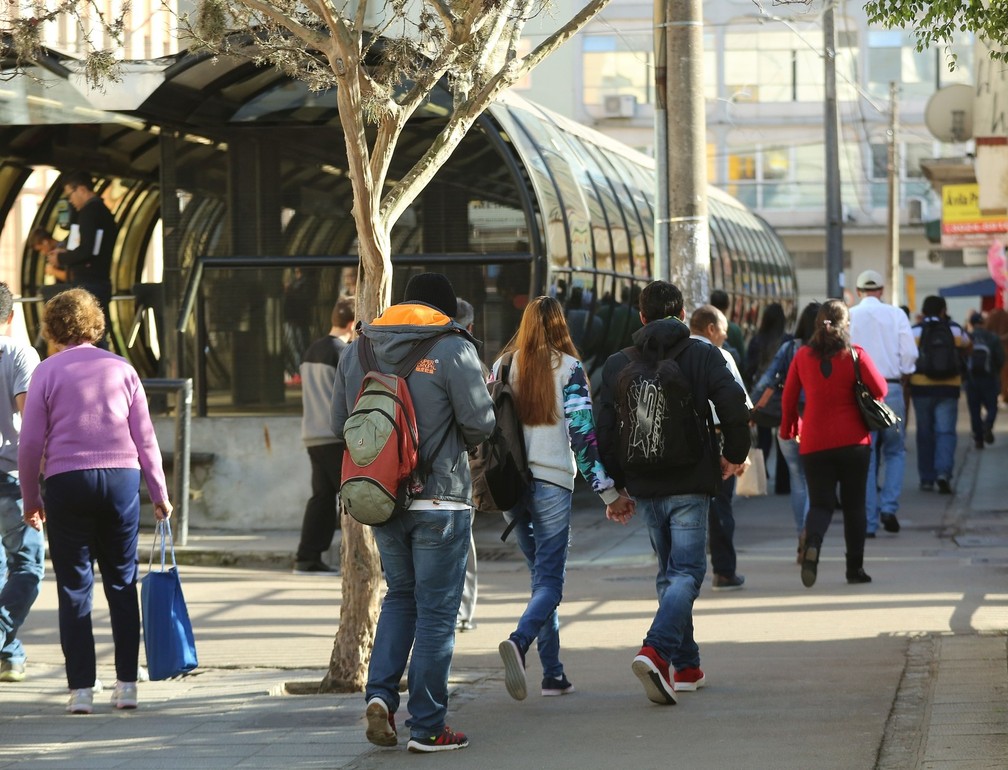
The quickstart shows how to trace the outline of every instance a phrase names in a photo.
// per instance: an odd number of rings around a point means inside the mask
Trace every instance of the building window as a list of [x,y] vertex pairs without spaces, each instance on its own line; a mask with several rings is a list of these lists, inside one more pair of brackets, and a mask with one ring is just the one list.
[[630,96],[636,98],[637,103],[652,103],[654,75],[653,56],[653,42],[650,34],[630,33],[618,35],[585,35],[583,43],[583,62],[584,104],[604,106],[606,97]]
[[[787,25],[770,23],[756,27],[749,25],[734,25],[725,35],[725,52],[724,63],[726,98],[736,102],[778,103],[783,102],[821,102],[824,97],[825,67],[823,61],[823,35],[819,23],[792,22]],[[836,66],[838,99],[849,101],[857,98],[855,60],[858,33],[853,29],[847,29],[844,18],[836,21],[837,31]]]
[[[921,52],[915,50],[916,41],[913,34],[901,30],[873,29],[868,32],[867,66],[868,76],[868,91],[873,97],[888,98],[890,81],[899,84],[901,97],[912,99],[927,99],[937,88],[954,83],[971,82],[973,57],[972,36],[965,33],[957,34],[951,45],[931,48]],[[953,55],[956,62],[956,70],[949,70]]]

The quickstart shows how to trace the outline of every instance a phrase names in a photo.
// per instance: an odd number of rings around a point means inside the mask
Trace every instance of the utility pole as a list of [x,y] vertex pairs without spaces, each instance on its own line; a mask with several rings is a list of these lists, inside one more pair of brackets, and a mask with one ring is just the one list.
[[891,302],[895,306],[900,306],[899,275],[899,258],[900,246],[899,213],[900,187],[898,146],[898,92],[896,82],[892,81],[890,85],[890,119],[887,161],[888,197],[887,223],[888,267],[886,281],[890,289]]
[[706,165],[706,118],[702,64],[703,60],[703,21],[701,0],[654,0],[662,4],[666,34],[665,63],[666,81],[664,85],[666,129],[665,155],[657,160],[667,165],[667,208],[658,212],[667,230],[667,260],[669,280],[680,288],[687,306],[695,307],[708,301],[710,290],[710,240],[708,215]]
[[827,297],[843,299],[843,246],[842,235],[843,219],[839,165],[839,121],[838,117],[835,64],[836,39],[833,4],[827,3],[823,20],[825,78],[825,139],[826,213],[827,222],[826,245]]
[[668,188],[667,81],[666,55],[667,51],[666,18],[667,8],[664,0],[654,0],[653,8],[654,20],[655,94],[655,106],[654,117],[656,176],[657,185],[656,196],[656,208],[654,230],[654,248],[652,274],[655,280],[669,280]]

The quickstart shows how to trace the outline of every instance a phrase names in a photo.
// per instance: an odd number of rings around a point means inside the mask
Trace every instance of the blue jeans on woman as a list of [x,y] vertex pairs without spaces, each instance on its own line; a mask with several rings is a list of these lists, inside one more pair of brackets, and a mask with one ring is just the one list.
[[22,503],[16,481],[0,484],[0,536],[2,540],[0,551],[0,659],[16,664],[24,664],[25,654],[17,633],[39,593],[40,583],[44,574],[44,539],[42,533],[24,523]]
[[805,526],[805,519],[809,508],[807,483],[802,462],[800,458],[800,451],[798,442],[793,439],[779,439],[778,445],[789,471],[790,485],[790,499],[797,535],[800,535]]
[[520,503],[504,515],[507,520],[518,522],[514,529],[520,549],[525,557],[531,574],[531,597],[510,639],[517,644],[524,656],[535,638],[544,678],[561,678],[565,672],[559,658],[560,648],[558,606],[562,600],[566,562],[570,539],[571,491],[550,483],[534,480]]
[[393,714],[400,706],[399,684],[409,659],[409,718],[405,723],[414,738],[428,738],[443,732],[448,704],[448,680],[454,645],[454,627],[460,604],[470,537],[472,512],[469,508],[460,510],[408,510],[373,532],[381,557],[388,589],[383,600],[370,661],[365,698],[380,697]]
[[698,494],[636,499],[637,512],[645,518],[653,548],[658,560],[657,588],[659,601],[659,608],[643,642],[645,646],[652,647],[676,670],[700,666],[699,649],[694,638],[692,609],[704,579],[706,568],[706,545],[709,496]]

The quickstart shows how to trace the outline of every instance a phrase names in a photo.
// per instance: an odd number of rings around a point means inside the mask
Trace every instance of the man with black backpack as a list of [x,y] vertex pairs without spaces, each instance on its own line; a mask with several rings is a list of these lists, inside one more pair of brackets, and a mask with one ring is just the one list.
[[994,441],[993,426],[998,410],[998,396],[1000,388],[1000,373],[1005,361],[1004,351],[1000,338],[995,333],[984,328],[984,319],[981,313],[973,313],[969,320],[972,349],[968,360],[963,388],[966,394],[971,423],[971,431],[976,449],[981,449]]
[[[407,284],[403,302],[392,306],[372,322],[359,324],[359,336],[340,358],[333,395],[331,420],[335,435],[341,439],[366,374],[357,348],[368,344],[381,372],[397,372],[403,362],[416,358],[418,345],[433,344],[408,372],[401,373],[415,407],[415,423],[419,439],[419,467],[430,468],[411,493],[412,503],[373,531],[383,564],[387,586],[370,659],[366,689],[367,740],[382,747],[398,745],[394,716],[400,704],[399,684],[409,658],[409,751],[434,752],[465,748],[469,740],[445,724],[448,701],[448,677],[454,645],[454,629],[461,600],[471,529],[472,503],[467,449],[487,439],[495,425],[494,412],[472,337],[452,319],[458,314],[456,292],[446,277],[438,272],[415,275]],[[347,456],[355,451],[348,441]]]
[[[653,281],[640,294],[639,312],[644,327],[633,334],[633,346],[611,355],[604,364],[598,404],[597,434],[602,462],[618,488],[625,488],[636,501],[637,513],[645,517],[658,562],[657,586],[660,606],[631,667],[652,703],[675,704],[677,691],[699,689],[705,681],[693,632],[692,609],[706,573],[707,518],[710,502],[722,480],[741,471],[750,447],[749,414],[746,391],[733,378],[719,349],[707,343],[690,339],[680,289],[664,281]],[[714,430],[710,408],[712,403],[720,419],[719,433]]]
[[911,392],[917,425],[916,443],[920,489],[927,491],[934,489],[936,483],[940,494],[950,494],[956,444],[956,430],[964,353],[970,348],[970,341],[962,327],[948,318],[945,298],[932,295],[925,298],[922,305],[923,320],[912,328],[918,351],[915,373],[910,378]]

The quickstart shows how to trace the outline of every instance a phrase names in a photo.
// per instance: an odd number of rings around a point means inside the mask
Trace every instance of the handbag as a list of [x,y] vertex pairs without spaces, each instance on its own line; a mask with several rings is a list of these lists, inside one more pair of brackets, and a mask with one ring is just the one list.
[[[141,602],[143,633],[148,669],[151,680],[163,680],[184,674],[197,667],[198,661],[192,627],[183,595],[175,557],[170,524],[166,519],[157,522],[148,573],[141,581]],[[153,570],[154,551],[160,537],[160,570]],[[170,551],[172,565],[168,569],[166,563],[166,550]]]
[[783,378],[777,373],[774,384],[765,388],[758,398],[754,400],[755,393],[749,397],[754,403],[751,419],[757,426],[771,428],[779,426],[782,419],[782,406]]
[[742,497],[763,496],[768,493],[768,483],[765,465],[765,461],[762,450],[754,442],[748,454],[748,463],[743,473],[737,478],[735,494]]
[[788,359],[782,370],[775,371],[773,382],[760,393],[752,392],[750,398],[754,405],[751,415],[752,422],[759,427],[773,428],[779,426],[782,420],[782,395],[789,368],[795,353],[795,340],[784,343],[790,346]]
[[876,399],[861,379],[858,357],[852,346],[850,350],[852,356],[855,376],[854,389],[855,401],[864,420],[870,431],[883,431],[899,422],[900,418],[887,404]]

